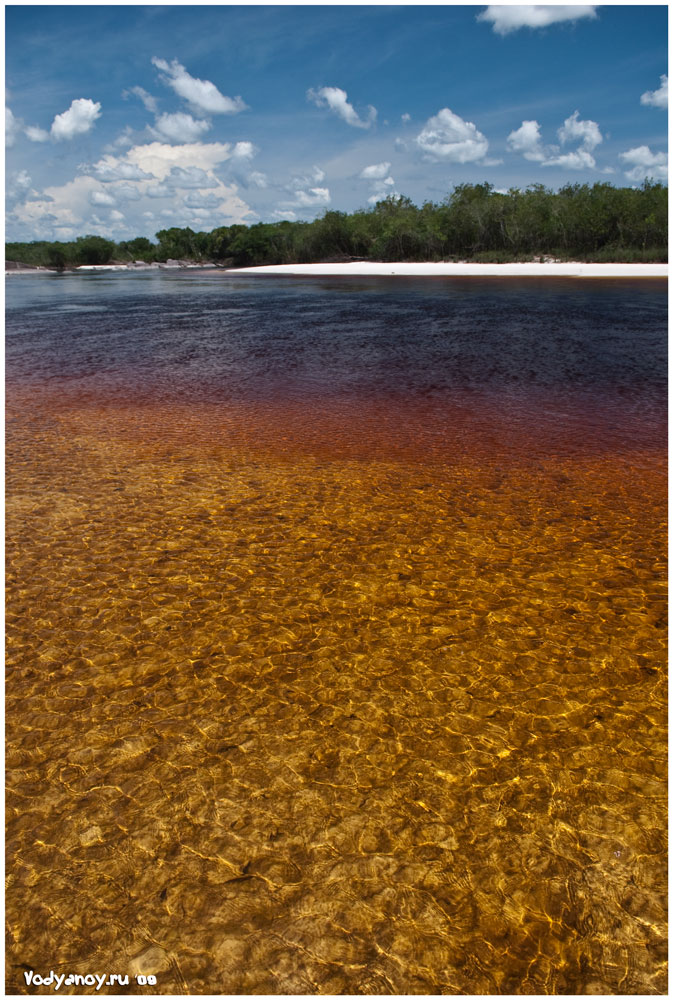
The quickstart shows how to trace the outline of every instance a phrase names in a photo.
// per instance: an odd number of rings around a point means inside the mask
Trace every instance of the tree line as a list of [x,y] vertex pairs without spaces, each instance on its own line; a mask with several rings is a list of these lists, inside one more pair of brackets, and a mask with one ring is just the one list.
[[539,184],[502,193],[488,183],[459,185],[440,203],[427,202],[418,208],[407,197],[389,196],[371,208],[350,213],[329,210],[312,222],[279,222],[219,227],[207,232],[175,227],[156,232],[156,244],[144,236],[117,243],[92,234],[68,242],[7,243],[6,260],[56,268],[140,260],[150,263],[176,259],[219,264],[234,267],[273,264],[328,262],[355,259],[386,261],[422,261],[463,260],[489,262],[527,260],[540,256],[600,262],[654,262],[667,260],[667,186],[646,180],[638,188],[617,188],[608,183],[566,185],[555,192]]

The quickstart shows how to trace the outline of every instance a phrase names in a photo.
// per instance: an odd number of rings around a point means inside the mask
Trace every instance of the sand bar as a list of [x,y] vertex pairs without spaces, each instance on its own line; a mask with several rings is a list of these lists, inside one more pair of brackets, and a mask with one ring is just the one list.
[[417,262],[396,263],[370,262],[354,262],[331,264],[299,264],[264,266],[236,269],[236,273],[257,274],[336,276],[449,276],[502,277],[509,276],[532,277],[606,277],[615,278],[652,277],[665,278],[669,275],[667,263],[645,264],[640,263],[520,262],[503,264],[487,263],[445,262],[429,263]]

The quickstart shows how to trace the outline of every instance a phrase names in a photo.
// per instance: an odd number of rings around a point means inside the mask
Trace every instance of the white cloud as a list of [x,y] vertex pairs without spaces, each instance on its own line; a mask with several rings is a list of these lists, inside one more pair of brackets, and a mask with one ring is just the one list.
[[596,169],[596,161],[589,151],[584,148],[579,148],[578,150],[545,159],[540,165],[544,167],[549,166],[558,166],[567,169]]
[[92,128],[95,121],[101,116],[101,104],[88,99],[81,98],[73,100],[69,109],[55,117],[51,127],[51,136],[57,140],[69,140],[78,135],[85,134]]
[[399,198],[400,196],[399,192],[390,189],[395,183],[393,177],[387,177],[385,180],[376,182],[374,186],[374,193],[368,199],[368,203],[375,205],[380,201],[390,197]]
[[154,142],[133,147],[126,155],[127,161],[143,172],[143,176],[165,181],[174,167],[190,168],[194,166],[209,172],[218,164],[231,158],[231,145],[224,143],[204,143],[198,142],[180,145]]
[[561,154],[558,146],[550,145],[543,145],[538,121],[532,120],[523,121],[520,127],[509,134],[507,141],[508,150],[518,153],[528,160],[540,163],[542,167],[555,166],[565,169],[596,169],[596,163],[592,152],[603,140],[598,124],[590,120],[581,120],[577,111],[570,115],[556,132],[563,146],[570,142],[580,142],[576,150]]
[[92,190],[89,195],[89,201],[92,205],[107,206],[112,207],[116,205],[116,201],[115,198],[105,191],[96,190]]
[[5,113],[5,136],[6,146],[10,147],[14,145],[17,136],[21,130],[21,121],[15,117],[10,109],[6,106]]
[[145,188],[144,194],[151,198],[161,198],[172,197],[175,193],[174,189],[168,185],[162,183],[151,185]]
[[144,171],[136,164],[120,159],[107,153],[103,158],[93,165],[84,165],[82,169],[87,173],[91,172],[98,180],[105,182],[111,182],[127,180],[153,180],[155,175]]
[[579,5],[575,6],[559,5],[511,5],[507,6],[489,5],[487,9],[477,16],[477,20],[492,24],[494,32],[503,36],[524,27],[535,28],[543,28],[555,23],[570,21],[575,21],[582,18],[596,19],[596,5]]
[[294,204],[299,207],[311,207],[329,204],[331,199],[329,189],[316,187],[309,190],[310,191],[299,190],[295,192],[295,200]]
[[318,167],[314,167],[311,177],[294,175],[287,188],[293,195],[292,200],[282,202],[279,207],[283,209],[302,208],[309,208],[329,204],[331,199],[329,189],[324,187],[310,186],[311,182],[322,180],[325,176],[323,171]]
[[114,221],[123,221],[125,218],[124,214],[119,211],[115,209],[110,212],[110,219]]
[[188,207],[197,209],[206,208],[210,209],[215,208],[220,204],[221,198],[216,194],[208,192],[206,193],[196,191],[191,192],[184,196],[183,203]]
[[142,102],[145,108],[151,113],[156,114],[158,110],[158,104],[157,99],[140,86],[135,86],[123,91],[122,96],[125,99],[132,95],[137,96]]
[[539,122],[532,120],[524,120],[519,129],[510,133],[507,139],[508,148],[512,151],[519,153],[529,160],[536,162],[546,159],[541,139]]
[[377,164],[372,164],[364,168],[358,175],[360,179],[367,180],[372,182],[371,195],[368,199],[368,203],[375,204],[379,201],[391,195],[397,195],[397,192],[389,190],[395,185],[394,179],[388,174],[391,166],[390,162],[385,161]]
[[240,141],[235,144],[232,152],[232,156],[239,159],[250,159],[254,157],[259,150],[254,144],[248,141]]
[[389,171],[391,166],[390,162],[381,162],[383,163],[369,165],[363,169],[359,175],[360,178],[365,179],[373,179],[373,180],[385,178]]
[[403,113],[401,116],[401,121],[405,123],[409,122],[411,119],[411,115],[408,113]]
[[24,197],[30,188],[31,178],[25,169],[12,174],[7,178],[6,195],[6,199],[8,203],[14,202]]
[[125,126],[121,133],[110,143],[103,147],[105,152],[114,152],[117,150],[133,145],[134,139],[133,137],[134,131],[130,126]]
[[579,111],[575,111],[571,116],[564,121],[563,125],[557,132],[559,138],[562,144],[571,141],[579,140],[581,145],[584,150],[592,151],[599,144],[604,140],[596,122],[589,120],[579,120]]
[[283,210],[275,210],[272,214],[273,217],[282,220],[292,221],[297,218],[297,214],[293,211],[289,209]]
[[248,179],[249,183],[261,189],[267,188],[268,184],[267,178],[265,174],[259,171],[255,171],[250,174]]
[[620,158],[628,165],[632,165],[632,169],[625,171],[626,178],[638,183],[648,177],[657,180],[666,180],[668,175],[667,156],[665,152],[653,153],[648,146],[643,145],[619,154]]
[[414,141],[428,158],[460,163],[467,163],[482,160],[486,155],[488,148],[488,141],[473,123],[465,121],[448,108],[443,108],[434,116],[429,119]]
[[325,177],[325,172],[319,167],[314,165],[309,173],[303,174],[297,174],[293,175],[290,181],[289,188],[291,190],[304,189],[312,185],[319,184]]
[[140,199],[141,193],[137,185],[135,185],[128,183],[120,183],[111,188],[111,192],[118,198],[125,201],[136,201]]
[[25,133],[29,140],[35,142],[44,142],[49,140],[49,132],[36,126],[27,126],[25,129]]
[[190,114],[183,112],[165,113],[156,118],[154,127],[150,127],[150,131],[154,137],[161,140],[165,139],[171,142],[182,143],[188,143],[196,141],[211,127],[209,121],[193,118]]
[[648,91],[642,94],[640,98],[640,103],[644,105],[648,105],[664,109],[668,107],[668,76],[665,74],[660,76],[660,86],[658,90],[654,91]]
[[312,101],[319,107],[327,107],[351,126],[366,129],[370,128],[376,118],[377,112],[373,106],[368,106],[368,115],[366,119],[361,118],[347,99],[347,94],[344,90],[334,87],[323,87],[317,90],[309,89],[307,93],[307,98]]
[[199,111],[212,114],[220,113],[227,114],[234,114],[244,110],[247,106],[239,96],[232,98],[223,95],[213,83],[192,77],[187,71],[177,60],[173,60],[170,64],[163,59],[153,58],[152,63],[163,73],[162,80],[169,86],[182,98]]
[[199,189],[216,187],[218,183],[217,179],[206,171],[199,167],[193,166],[184,168],[179,166],[173,166],[171,169],[167,179],[170,184],[179,189]]
[[17,207],[15,211],[20,221],[31,226],[39,236],[48,237],[59,226],[72,226],[76,228],[90,217],[91,209],[90,197],[93,191],[99,190],[99,183],[92,177],[87,176],[76,178],[62,186],[46,188],[41,195]]

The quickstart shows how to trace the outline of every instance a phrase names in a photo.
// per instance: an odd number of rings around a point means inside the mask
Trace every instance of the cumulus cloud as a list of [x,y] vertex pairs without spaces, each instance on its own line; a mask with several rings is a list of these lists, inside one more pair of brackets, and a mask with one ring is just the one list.
[[355,109],[347,100],[347,93],[342,89],[335,87],[323,87],[316,90],[310,88],[307,92],[307,98],[319,107],[326,107],[351,126],[366,129],[370,128],[376,118],[377,112],[373,106],[368,106],[367,117],[363,119],[358,114]]
[[107,191],[92,190],[89,195],[89,202],[93,205],[113,207],[116,205],[116,200]]
[[174,167],[188,168],[195,167],[209,171],[222,162],[231,159],[231,146],[226,143],[204,143],[200,142],[178,145],[155,142],[133,147],[126,155],[126,161],[142,171],[149,171],[144,175],[164,182]]
[[254,157],[259,150],[254,144],[248,141],[238,141],[235,145],[232,151],[232,157],[240,159],[250,159]]
[[368,203],[375,205],[380,201],[390,197],[400,197],[399,192],[390,189],[394,187],[394,179],[390,176],[383,180],[375,182],[374,186],[373,193],[368,199]]
[[567,169],[596,169],[596,160],[587,149],[579,148],[579,149],[568,153],[550,157],[541,163],[542,166],[558,166]]
[[44,142],[49,140],[49,132],[37,126],[29,126],[25,128],[25,133],[29,140],[35,142]]
[[134,96],[138,97],[149,112],[156,114],[158,110],[158,104],[157,99],[140,86],[135,86],[122,91],[122,97],[127,100],[129,96]]
[[138,165],[108,154],[91,166],[84,165],[82,169],[86,172],[91,174],[99,180],[105,182],[147,180],[154,180],[154,175],[141,169]]
[[289,209],[282,210],[275,210],[271,215],[279,220],[293,221],[297,218],[297,214],[293,211]]
[[263,172],[255,171],[249,175],[248,180],[250,184],[264,190],[268,185],[267,177]]
[[325,177],[324,171],[319,167],[314,165],[309,173],[301,174],[294,174],[291,179],[289,186],[291,190],[299,189],[303,189],[320,183]]
[[111,220],[119,222],[123,221],[125,217],[123,213],[116,209],[111,211],[109,216]]
[[210,128],[210,124],[207,120],[195,119],[190,114],[183,112],[165,113],[156,118],[154,127],[149,128],[152,135],[161,140],[166,138],[169,142],[184,143],[189,143],[197,140]]
[[596,122],[589,120],[579,120],[579,111],[575,111],[570,117],[566,119],[557,133],[562,144],[573,141],[579,141],[583,149],[591,151],[604,140]]
[[7,178],[6,193],[6,199],[8,203],[12,203],[24,197],[30,188],[31,178],[25,169],[12,174]]
[[391,166],[390,162],[386,161],[376,164],[372,164],[364,168],[358,175],[360,179],[371,181],[372,185],[371,189],[372,193],[368,200],[369,204],[375,204],[387,196],[398,194],[390,189],[394,186],[394,179],[388,174]]
[[667,156],[666,152],[653,153],[647,145],[633,148],[619,155],[626,165],[631,165],[631,169],[624,172],[627,178],[638,183],[648,177],[654,180],[666,180],[668,175]]
[[488,141],[473,123],[464,120],[448,108],[443,108],[434,116],[429,119],[414,141],[427,158],[452,162],[465,163],[483,160],[488,150]]
[[212,82],[192,77],[182,65],[175,58],[171,63],[155,57],[152,61],[153,65],[162,72],[162,80],[169,86],[181,97],[201,113],[218,114],[234,114],[243,111],[247,106],[240,96],[233,98],[223,95]]
[[136,185],[128,183],[120,183],[113,186],[111,190],[116,198],[126,201],[136,201],[140,199],[141,193]]
[[105,152],[112,152],[119,149],[133,145],[134,140],[133,135],[134,130],[129,126],[125,126],[121,133],[110,143],[103,147]]
[[528,160],[540,163],[541,166],[556,166],[565,169],[596,169],[596,162],[592,154],[594,150],[603,140],[598,124],[591,120],[580,120],[578,111],[570,115],[556,132],[562,145],[573,142],[579,143],[577,150],[561,153],[559,147],[554,145],[545,146],[542,142],[539,123],[534,120],[523,121],[520,127],[509,134],[507,141],[508,150],[518,153]]
[[543,28],[555,23],[572,22],[582,18],[596,19],[596,5],[579,5],[575,6],[559,5],[513,5],[507,6],[491,5],[477,16],[477,20],[489,23],[493,26],[494,32],[503,36],[522,28]]
[[312,207],[329,204],[331,199],[329,189],[325,188],[319,188],[315,187],[307,191],[303,190],[299,190],[295,192],[295,199],[294,204],[298,207]]
[[541,162],[546,158],[542,143],[539,123],[534,120],[524,120],[519,128],[509,134],[507,144],[510,151],[519,153],[529,160],[536,162]]
[[168,181],[174,188],[183,189],[199,189],[216,187],[218,183],[217,179],[200,167],[192,166],[187,167],[173,166],[168,176]]
[[183,202],[187,207],[194,208],[215,208],[219,205],[221,198],[216,194],[208,192],[204,193],[196,191],[197,192],[190,192],[183,197]]
[[10,147],[14,145],[17,136],[21,130],[21,121],[15,117],[10,109],[6,106],[5,113],[5,134],[6,146]]
[[389,171],[391,166],[390,162],[381,162],[383,163],[369,165],[362,170],[359,176],[363,179],[373,179],[373,180],[385,178]]
[[60,114],[56,115],[51,126],[51,136],[57,140],[69,140],[78,135],[86,134],[92,128],[95,121],[101,116],[101,104],[88,99],[80,98],[72,101],[70,108]]
[[640,98],[640,103],[644,105],[648,105],[659,108],[666,109],[668,106],[668,76],[665,74],[660,76],[660,86],[658,90],[654,91],[648,91],[642,94]]
[[161,198],[172,197],[175,192],[174,188],[166,184],[161,183],[159,184],[150,185],[145,188],[144,194],[151,198]]
[[411,115],[408,113],[403,113],[401,116],[401,121],[405,123],[409,122],[411,119]]

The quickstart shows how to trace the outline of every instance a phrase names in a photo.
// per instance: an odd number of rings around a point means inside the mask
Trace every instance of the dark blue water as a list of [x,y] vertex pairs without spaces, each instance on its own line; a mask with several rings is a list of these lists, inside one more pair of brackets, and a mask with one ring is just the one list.
[[582,387],[613,391],[660,391],[665,386],[667,359],[667,299],[665,283],[659,280],[374,278],[356,279],[237,277],[226,274],[132,275],[128,274],[13,277],[7,280],[7,373],[10,378],[81,376],[103,384],[169,388],[210,393],[311,393],[357,392],[443,393],[453,388]]

